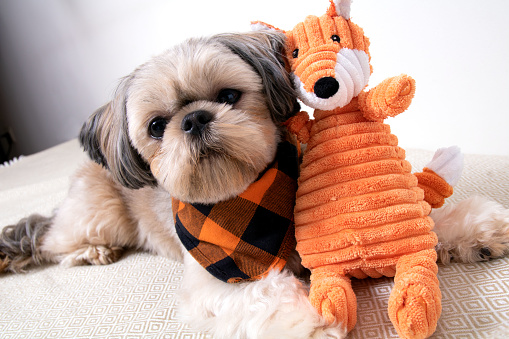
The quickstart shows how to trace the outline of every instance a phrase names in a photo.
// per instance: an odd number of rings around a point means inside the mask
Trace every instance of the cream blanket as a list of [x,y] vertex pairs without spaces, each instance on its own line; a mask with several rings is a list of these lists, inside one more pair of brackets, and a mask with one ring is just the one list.
[[[178,319],[178,290],[182,280],[183,266],[171,260],[139,252],[131,252],[113,265],[64,268],[54,265],[35,269],[21,275],[7,274],[0,275],[0,338],[212,338],[207,334],[194,331]],[[439,267],[443,311],[433,338],[509,338],[509,257],[476,264],[454,264]],[[70,175],[85,158],[75,139],[53,148],[21,159],[7,166],[0,167],[0,228],[34,212],[48,215],[65,198]],[[457,202],[475,194],[489,197],[509,208],[509,156],[465,155],[465,172],[448,203]],[[387,304],[393,281],[382,279],[353,280],[353,284],[358,300],[358,323],[348,338],[398,338],[387,315]],[[407,157],[418,171],[432,156],[433,152],[418,150],[408,150]]]

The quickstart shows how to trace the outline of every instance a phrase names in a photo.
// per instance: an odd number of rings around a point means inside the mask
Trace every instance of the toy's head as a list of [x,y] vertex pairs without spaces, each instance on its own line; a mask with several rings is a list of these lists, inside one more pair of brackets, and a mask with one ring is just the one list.
[[[320,17],[308,16],[304,21],[299,23],[291,31],[284,31],[287,38],[286,45],[286,52],[294,79],[295,86],[298,91],[300,99],[308,106],[323,110],[330,110],[346,105],[366,87],[371,71],[368,38],[364,36],[364,31],[350,20],[350,0],[330,0],[331,4],[326,13]],[[278,28],[259,22],[254,23],[273,29]]]

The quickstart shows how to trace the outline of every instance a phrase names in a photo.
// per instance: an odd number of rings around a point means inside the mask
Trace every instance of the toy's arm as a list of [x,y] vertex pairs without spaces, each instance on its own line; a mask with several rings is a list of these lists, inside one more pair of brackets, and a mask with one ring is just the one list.
[[361,92],[359,95],[359,104],[365,118],[372,121],[382,121],[389,116],[393,117],[403,112],[408,108],[415,93],[415,80],[405,74],[387,79],[380,84],[366,92]]
[[301,111],[294,116],[287,120],[284,124],[291,133],[295,134],[297,138],[301,143],[306,144],[309,140],[311,128],[314,121],[309,119],[309,115],[305,111]]

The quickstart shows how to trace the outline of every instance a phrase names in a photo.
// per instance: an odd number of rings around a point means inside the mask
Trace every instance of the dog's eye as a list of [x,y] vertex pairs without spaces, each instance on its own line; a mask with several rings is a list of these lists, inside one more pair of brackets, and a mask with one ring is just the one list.
[[218,103],[223,103],[227,104],[232,105],[239,101],[239,100],[241,96],[241,92],[237,90],[233,89],[224,89],[219,92],[219,93],[216,100]]
[[295,58],[297,58],[299,53],[299,49],[295,49],[292,53],[292,57]]
[[163,137],[167,123],[167,119],[160,117],[156,117],[150,122],[149,127],[149,133],[152,138],[156,139],[160,139]]
[[337,35],[332,35],[331,37],[332,41],[337,42],[339,43],[340,41],[340,37]]

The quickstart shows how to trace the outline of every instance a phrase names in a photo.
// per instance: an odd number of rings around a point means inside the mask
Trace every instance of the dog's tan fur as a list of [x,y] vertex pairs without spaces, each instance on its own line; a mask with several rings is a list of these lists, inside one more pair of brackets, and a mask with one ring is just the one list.
[[[138,70],[135,80],[130,88],[131,93],[127,105],[127,118],[133,145],[149,163],[153,174],[161,186],[179,200],[190,202],[211,203],[228,199],[242,192],[274,158],[280,136],[268,110],[261,80],[253,69],[224,47],[204,50],[192,42],[175,52],[181,59],[175,62],[175,55],[165,54],[147,67]],[[213,112],[214,118],[206,135],[197,142],[181,131],[181,121],[187,114],[198,110]],[[157,116],[167,117],[169,124],[162,140],[155,140],[145,133],[147,124]],[[233,107],[215,102],[219,89],[234,88],[242,92],[242,97]]]
[[[188,202],[213,203],[228,199],[242,193],[274,159],[277,147],[285,132],[282,123],[298,111],[299,105],[282,57],[285,36],[279,33],[258,33],[228,34],[198,39],[191,39],[144,64],[122,80],[112,101],[95,112],[81,129],[80,140],[92,159],[83,165],[74,176],[68,196],[52,218],[33,216],[5,229],[0,240],[0,258],[5,270],[20,271],[29,265],[49,261],[67,265],[108,264],[118,260],[125,248],[136,248],[184,262],[186,267],[182,293],[182,308],[188,319],[199,328],[212,331],[217,337],[268,338],[274,337],[309,338],[341,337],[344,333],[339,324],[327,325],[308,303],[305,286],[294,276],[304,271],[295,251],[288,260],[285,272],[271,272],[267,278],[256,282],[230,285],[219,281],[203,269],[182,246],[176,234],[171,207],[171,197]],[[198,136],[185,132],[183,122],[185,117],[197,111],[210,112],[212,119]],[[224,89],[235,89],[241,93],[240,99],[233,104],[218,102],[218,95]],[[153,118],[163,118],[167,121],[162,138],[151,137],[149,130]]]
[[[122,81],[112,101],[97,111],[83,127],[81,139],[91,156],[106,168],[92,162],[85,164],[74,176],[68,198],[59,209],[50,228],[44,237],[39,250],[43,259],[73,265],[86,263],[107,264],[117,260],[122,248],[134,247],[171,257],[182,258],[182,251],[175,234],[171,213],[171,196],[186,202],[213,203],[231,198],[243,192],[273,160],[283,131],[279,121],[268,106],[266,85],[255,69],[221,42],[222,35],[219,39],[192,39],[147,62]],[[274,34],[252,33],[241,35],[229,35],[227,39],[256,44],[261,56],[274,57],[277,51],[270,50],[272,41],[281,38]],[[190,135],[181,129],[184,116],[197,111],[212,112],[213,118],[201,136]],[[232,105],[216,102],[221,89],[231,88],[241,92],[240,100]],[[164,118],[167,122],[163,137],[158,140],[149,134],[149,125],[154,118]],[[286,82],[287,92],[291,95],[291,84],[281,62],[279,66],[280,78]],[[287,112],[277,112],[290,116],[299,105],[288,100]],[[132,159],[125,158],[124,152],[130,152],[138,164],[132,165]],[[136,174],[145,171],[141,180]],[[122,142],[131,144],[122,147]]]
[[[258,32],[244,34],[229,34],[190,40],[152,59],[122,80],[112,101],[95,112],[85,124],[79,137],[91,159],[75,175],[67,198],[51,218],[32,216],[4,229],[0,236],[0,270],[19,272],[32,263],[59,262],[67,265],[108,264],[118,260],[125,248],[136,248],[184,262],[186,268],[183,283],[181,307],[189,320],[200,329],[209,330],[219,338],[342,338],[345,334],[340,324],[327,324],[308,303],[306,287],[296,276],[303,272],[297,252],[289,258],[286,270],[271,273],[260,281],[227,285],[206,272],[183,248],[176,234],[171,207],[171,196],[186,202],[213,203],[233,197],[244,191],[274,159],[277,145],[285,131],[281,124],[300,109],[281,55],[284,45],[284,34],[275,32]],[[192,136],[183,129],[184,118],[196,111],[207,111],[213,117],[201,134]],[[218,95],[225,89],[234,89],[241,92],[240,100],[232,104],[218,102]],[[150,136],[149,128],[154,118],[164,118],[166,122],[162,138]],[[505,237],[496,243],[506,245],[497,254],[507,251],[505,238],[509,238],[509,219],[502,221]],[[453,213],[445,210],[440,218]],[[448,242],[454,245],[454,236]]]

